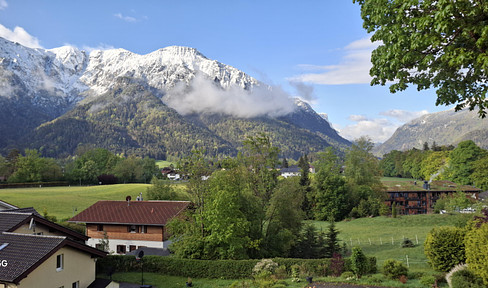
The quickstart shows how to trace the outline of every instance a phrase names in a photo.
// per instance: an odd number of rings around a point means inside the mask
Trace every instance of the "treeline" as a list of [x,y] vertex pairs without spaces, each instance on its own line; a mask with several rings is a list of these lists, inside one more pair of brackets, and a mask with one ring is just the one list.
[[23,154],[17,149],[12,149],[6,157],[0,156],[0,176],[2,181],[10,183],[48,182],[65,181],[82,185],[126,183],[149,183],[153,177],[161,175],[154,159],[146,157],[142,158],[133,156],[125,157],[115,154],[105,149],[99,148],[91,148],[83,147],[78,150],[77,156],[59,160],[53,158],[41,157],[40,153],[34,149],[26,149]]
[[[263,134],[244,140],[242,152],[235,158],[228,158],[213,164],[206,159],[201,151],[196,151],[190,156],[181,161],[179,167],[183,173],[190,176],[187,189],[192,205],[185,215],[173,220],[168,226],[173,238],[172,251],[179,257],[197,259],[241,259],[271,257],[318,258],[331,257],[335,253],[341,253],[345,250],[338,242],[334,222],[349,217],[374,216],[387,212],[383,201],[385,194],[380,178],[381,174],[378,161],[371,153],[372,144],[366,139],[359,139],[346,153],[345,160],[338,157],[330,147],[318,154],[318,160],[314,163],[317,171],[314,175],[309,173],[310,166],[306,156],[301,157],[299,164],[302,173],[300,177],[279,178],[279,148],[272,146],[269,138]],[[171,185],[156,185],[149,189],[154,198],[171,200]],[[318,232],[313,225],[305,225],[303,219],[328,220],[332,221],[327,232]],[[157,197],[159,188],[163,197]]]
[[484,190],[488,189],[488,151],[479,147],[471,140],[467,140],[459,143],[457,147],[451,146],[437,146],[434,141],[431,148],[426,142],[422,150],[414,149],[403,151],[394,150],[384,155],[380,163],[381,168],[384,176],[410,178],[428,180],[448,180],[463,185],[474,185],[479,188]]

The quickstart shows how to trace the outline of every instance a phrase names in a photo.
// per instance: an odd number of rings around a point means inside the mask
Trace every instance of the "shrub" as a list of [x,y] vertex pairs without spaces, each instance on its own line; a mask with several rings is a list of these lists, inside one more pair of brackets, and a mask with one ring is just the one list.
[[341,278],[345,279],[346,280],[353,280],[357,279],[354,273],[350,271],[345,271],[347,272],[342,273]]
[[437,227],[432,229],[428,234],[424,244],[424,251],[429,261],[429,264],[436,270],[446,272],[453,268],[455,266],[460,263],[464,263],[466,259],[465,254],[465,247],[464,242],[465,230],[460,228],[444,226],[446,227]]
[[436,278],[432,275],[425,275],[420,278],[420,283],[425,286],[428,287],[432,287],[436,282]]
[[404,238],[401,244],[401,247],[404,248],[408,248],[415,247],[415,245],[410,239],[406,238]]
[[351,269],[354,273],[358,279],[367,272],[368,260],[367,258],[362,251],[360,247],[353,247],[352,251],[351,260]]
[[291,272],[292,282],[300,282],[300,271],[299,273],[300,267],[296,264],[295,264],[291,266]]
[[340,254],[336,253],[333,255],[333,259],[332,257],[330,265],[330,270],[332,274],[333,275],[331,276],[338,277],[343,273],[344,269],[344,260]]
[[257,263],[256,264],[253,269],[252,271],[253,275],[258,275],[263,273],[264,272],[268,272],[270,275],[273,274],[278,265],[277,263],[270,259],[263,259]]
[[281,265],[277,267],[274,272],[274,276],[278,279],[283,279],[287,278],[287,270],[285,265]]
[[387,259],[382,267],[383,273],[385,276],[391,279],[399,279],[401,275],[406,276],[408,273],[408,268],[404,266],[402,262],[391,259]]
[[469,265],[469,269],[476,275],[482,278],[485,285],[488,285],[488,269],[486,269],[486,263],[488,263],[488,249],[485,248],[488,247],[488,223],[484,223],[479,225],[479,227],[474,227],[469,231],[467,233],[465,238],[466,252],[466,261]]
[[449,287],[456,288],[485,288],[487,287],[483,284],[483,280],[479,277],[477,276],[467,269],[463,269],[453,273],[451,279],[451,286]]

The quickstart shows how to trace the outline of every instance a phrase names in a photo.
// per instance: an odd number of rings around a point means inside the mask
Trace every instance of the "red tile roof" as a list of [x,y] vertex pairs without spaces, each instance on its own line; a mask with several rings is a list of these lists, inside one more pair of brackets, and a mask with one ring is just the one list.
[[127,201],[99,201],[69,220],[69,222],[99,223],[128,224],[151,225],[164,225],[172,218],[177,215],[187,207],[191,203],[187,201],[130,201],[129,206]]

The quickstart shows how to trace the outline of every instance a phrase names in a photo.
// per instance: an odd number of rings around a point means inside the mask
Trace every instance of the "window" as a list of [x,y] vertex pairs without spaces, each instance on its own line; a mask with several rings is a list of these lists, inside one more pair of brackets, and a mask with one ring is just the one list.
[[147,226],[143,225],[141,226],[140,227],[140,233],[147,233]]
[[59,254],[58,256],[57,254],[56,263],[56,271],[58,271],[58,272],[63,270],[63,268],[64,254]]
[[129,226],[128,227],[128,232],[133,233],[137,233],[138,231],[137,232],[138,228],[137,230],[138,227],[135,225],[131,225]]
[[77,281],[75,282],[72,283],[72,288],[79,288],[79,281]]
[[129,251],[133,251],[136,250],[136,245],[130,245],[129,247]]
[[126,252],[126,246],[124,245],[117,245],[117,253],[121,254],[125,254]]
[[103,231],[103,224],[98,224],[97,227],[97,231]]

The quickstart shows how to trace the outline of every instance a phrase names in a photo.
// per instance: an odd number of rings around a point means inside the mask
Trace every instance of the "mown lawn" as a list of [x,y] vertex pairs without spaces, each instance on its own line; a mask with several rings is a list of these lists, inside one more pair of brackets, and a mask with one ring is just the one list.
[[[58,221],[72,217],[86,208],[100,200],[125,200],[126,196],[130,195],[134,201],[141,191],[145,200],[146,198],[146,191],[150,184],[118,184],[114,185],[80,186],[22,188],[18,188],[0,189],[0,199],[22,208],[27,207],[34,207],[41,215],[45,209],[49,214],[57,217]],[[175,184],[174,186],[179,193],[183,193],[184,188],[184,184]]]
[[[407,265],[407,256],[410,270],[414,271],[431,270],[425,257],[423,244],[428,233],[433,227],[444,226],[456,226],[466,222],[467,218],[473,216],[460,214],[456,215],[441,214],[433,214],[429,215],[418,215],[400,216],[396,218],[387,217],[363,218],[357,219],[350,221],[344,221],[336,223],[336,228],[340,231],[339,238],[346,243],[349,248],[355,246],[361,247],[364,253],[369,256],[376,256],[378,267],[381,267],[383,263],[386,259],[393,259],[403,261]],[[327,231],[330,223],[321,221],[313,221],[314,224],[323,231]],[[412,248],[401,248],[401,244],[404,238],[410,239],[416,246]]]

